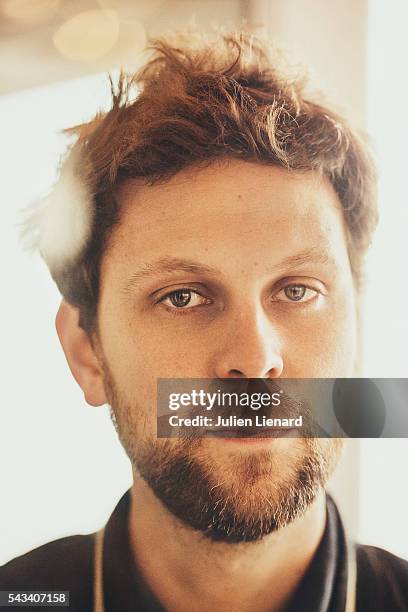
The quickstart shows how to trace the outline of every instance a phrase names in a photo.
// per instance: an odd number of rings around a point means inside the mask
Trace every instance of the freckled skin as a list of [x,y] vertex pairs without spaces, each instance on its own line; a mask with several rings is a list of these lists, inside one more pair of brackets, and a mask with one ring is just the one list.
[[[293,176],[278,168],[233,161],[229,166],[215,166],[199,171],[190,170],[178,175],[166,185],[140,188],[130,182],[121,189],[120,198],[124,205],[124,213],[103,261],[101,294],[98,320],[103,350],[122,391],[126,392],[129,378],[147,391],[156,376],[227,376],[230,369],[242,369],[244,376],[266,376],[275,366],[276,354],[284,361],[281,374],[286,377],[309,376],[342,376],[352,373],[355,346],[355,307],[352,281],[339,203],[330,185],[309,173]],[[144,295],[160,287],[160,279],[134,294],[134,298],[122,294],[121,289],[129,275],[143,262],[169,255],[205,263],[220,271],[218,303],[201,313],[174,318],[162,308],[148,305]],[[277,276],[268,272],[280,260],[307,247],[325,243],[335,267],[313,266],[289,274],[295,278],[317,278],[328,286],[325,305],[303,309],[296,305],[262,305],[263,293]],[[162,284],[177,288],[200,279],[184,273],[164,278]]]
[[[135,181],[126,182],[117,193],[122,209],[121,219],[110,240],[101,265],[101,289],[98,313],[98,329],[101,352],[119,403],[116,416],[122,432],[122,440],[129,455],[137,455],[137,441],[146,441],[157,449],[178,449],[179,440],[156,440],[156,378],[225,378],[233,376],[258,377],[347,377],[353,374],[356,351],[356,305],[340,203],[329,182],[313,173],[290,173],[280,168],[232,160],[201,169],[191,168],[181,172],[164,185],[142,186]],[[253,447],[234,449],[218,440],[206,439],[195,452],[195,457],[210,469],[215,483],[227,479],[232,490],[239,489],[239,463],[242,453],[256,453]],[[259,487],[266,494],[274,495],[276,482],[288,482],[311,441],[284,439],[274,441],[270,454],[280,467],[269,490],[264,470],[259,477]],[[212,276],[179,271],[146,279],[131,291],[122,290],[135,270],[162,257],[190,260],[214,269]],[[180,314],[169,300],[157,302],[169,292],[186,287],[195,292],[191,307]],[[311,249],[321,250],[327,261],[282,266],[281,261]],[[291,302],[283,292],[288,283],[303,284],[309,288],[307,301]],[[312,441],[324,455],[332,452],[331,441]]]

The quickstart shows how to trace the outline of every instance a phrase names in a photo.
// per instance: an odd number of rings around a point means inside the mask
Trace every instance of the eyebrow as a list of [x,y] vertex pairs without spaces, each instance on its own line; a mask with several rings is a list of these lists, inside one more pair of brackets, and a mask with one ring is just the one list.
[[186,272],[199,275],[218,276],[219,272],[215,269],[211,267],[191,261],[172,257],[164,257],[152,263],[146,263],[138,270],[133,273],[127,282],[123,289],[125,293],[139,286],[143,280],[156,277],[164,273]]
[[[184,272],[211,277],[219,277],[221,272],[215,268],[196,262],[189,260],[170,257],[164,257],[154,262],[145,264],[139,269],[135,271],[127,281],[123,288],[123,292],[127,293],[138,287],[144,280],[153,278],[162,274],[169,273]],[[332,263],[332,259],[325,248],[317,247],[312,247],[282,260],[275,266],[273,266],[273,271],[277,272],[281,270],[291,270],[306,264],[325,264]]]
[[277,265],[277,268],[287,268],[291,269],[302,265],[311,263],[318,264],[325,264],[329,263],[334,260],[329,256],[328,251],[326,247],[312,247],[292,256],[287,257]]

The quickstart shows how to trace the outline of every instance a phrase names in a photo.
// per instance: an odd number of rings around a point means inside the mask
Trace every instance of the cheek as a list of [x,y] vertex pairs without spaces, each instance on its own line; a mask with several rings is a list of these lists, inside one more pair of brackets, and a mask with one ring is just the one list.
[[300,327],[296,338],[291,335],[287,345],[287,367],[285,375],[292,378],[301,377],[312,377],[337,378],[353,376],[357,350],[357,327],[354,297],[345,294],[342,298],[337,299],[330,308]]
[[147,413],[151,412],[151,419],[155,420],[157,378],[174,378],[182,376],[189,377],[185,364],[189,364],[190,372],[198,371],[192,359],[193,352],[187,338],[182,333],[174,334],[172,326],[156,325],[151,324],[149,317],[143,318],[128,316],[119,317],[111,315],[120,311],[119,308],[100,310],[99,326],[102,350],[111,375],[122,400],[129,406],[138,406]]

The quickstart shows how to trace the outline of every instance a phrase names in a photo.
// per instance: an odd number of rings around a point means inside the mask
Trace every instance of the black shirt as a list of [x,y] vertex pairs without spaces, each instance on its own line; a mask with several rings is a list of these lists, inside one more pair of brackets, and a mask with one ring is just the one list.
[[[0,567],[0,590],[57,590],[70,591],[70,612],[93,612],[93,571],[95,534],[73,536],[54,541],[38,548]],[[327,497],[327,518],[324,534],[312,561],[285,612],[344,612],[347,577],[347,542],[340,516],[332,499]],[[151,592],[134,562],[129,543],[128,520],[130,496],[128,491],[118,503],[105,528],[103,566],[105,612],[160,611],[164,609]],[[376,547],[356,545],[355,549],[357,560],[357,612],[408,612],[408,562]],[[12,612],[17,608],[1,608]]]

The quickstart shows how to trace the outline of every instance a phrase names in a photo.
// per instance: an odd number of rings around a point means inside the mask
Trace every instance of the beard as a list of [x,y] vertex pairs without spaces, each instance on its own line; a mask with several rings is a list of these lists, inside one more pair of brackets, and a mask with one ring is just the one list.
[[277,441],[272,442],[269,449],[258,449],[242,452],[234,450],[219,455],[213,440],[198,438],[161,439],[156,437],[155,424],[151,417],[154,412],[136,401],[130,405],[120,396],[109,370],[104,363],[105,388],[111,409],[111,417],[120,440],[132,464],[133,469],[141,476],[167,510],[181,522],[211,540],[233,544],[258,541],[267,535],[281,529],[302,516],[313,502],[326,484],[338,461],[343,445],[343,439],[294,438],[287,441],[288,445],[282,450],[276,449]]

